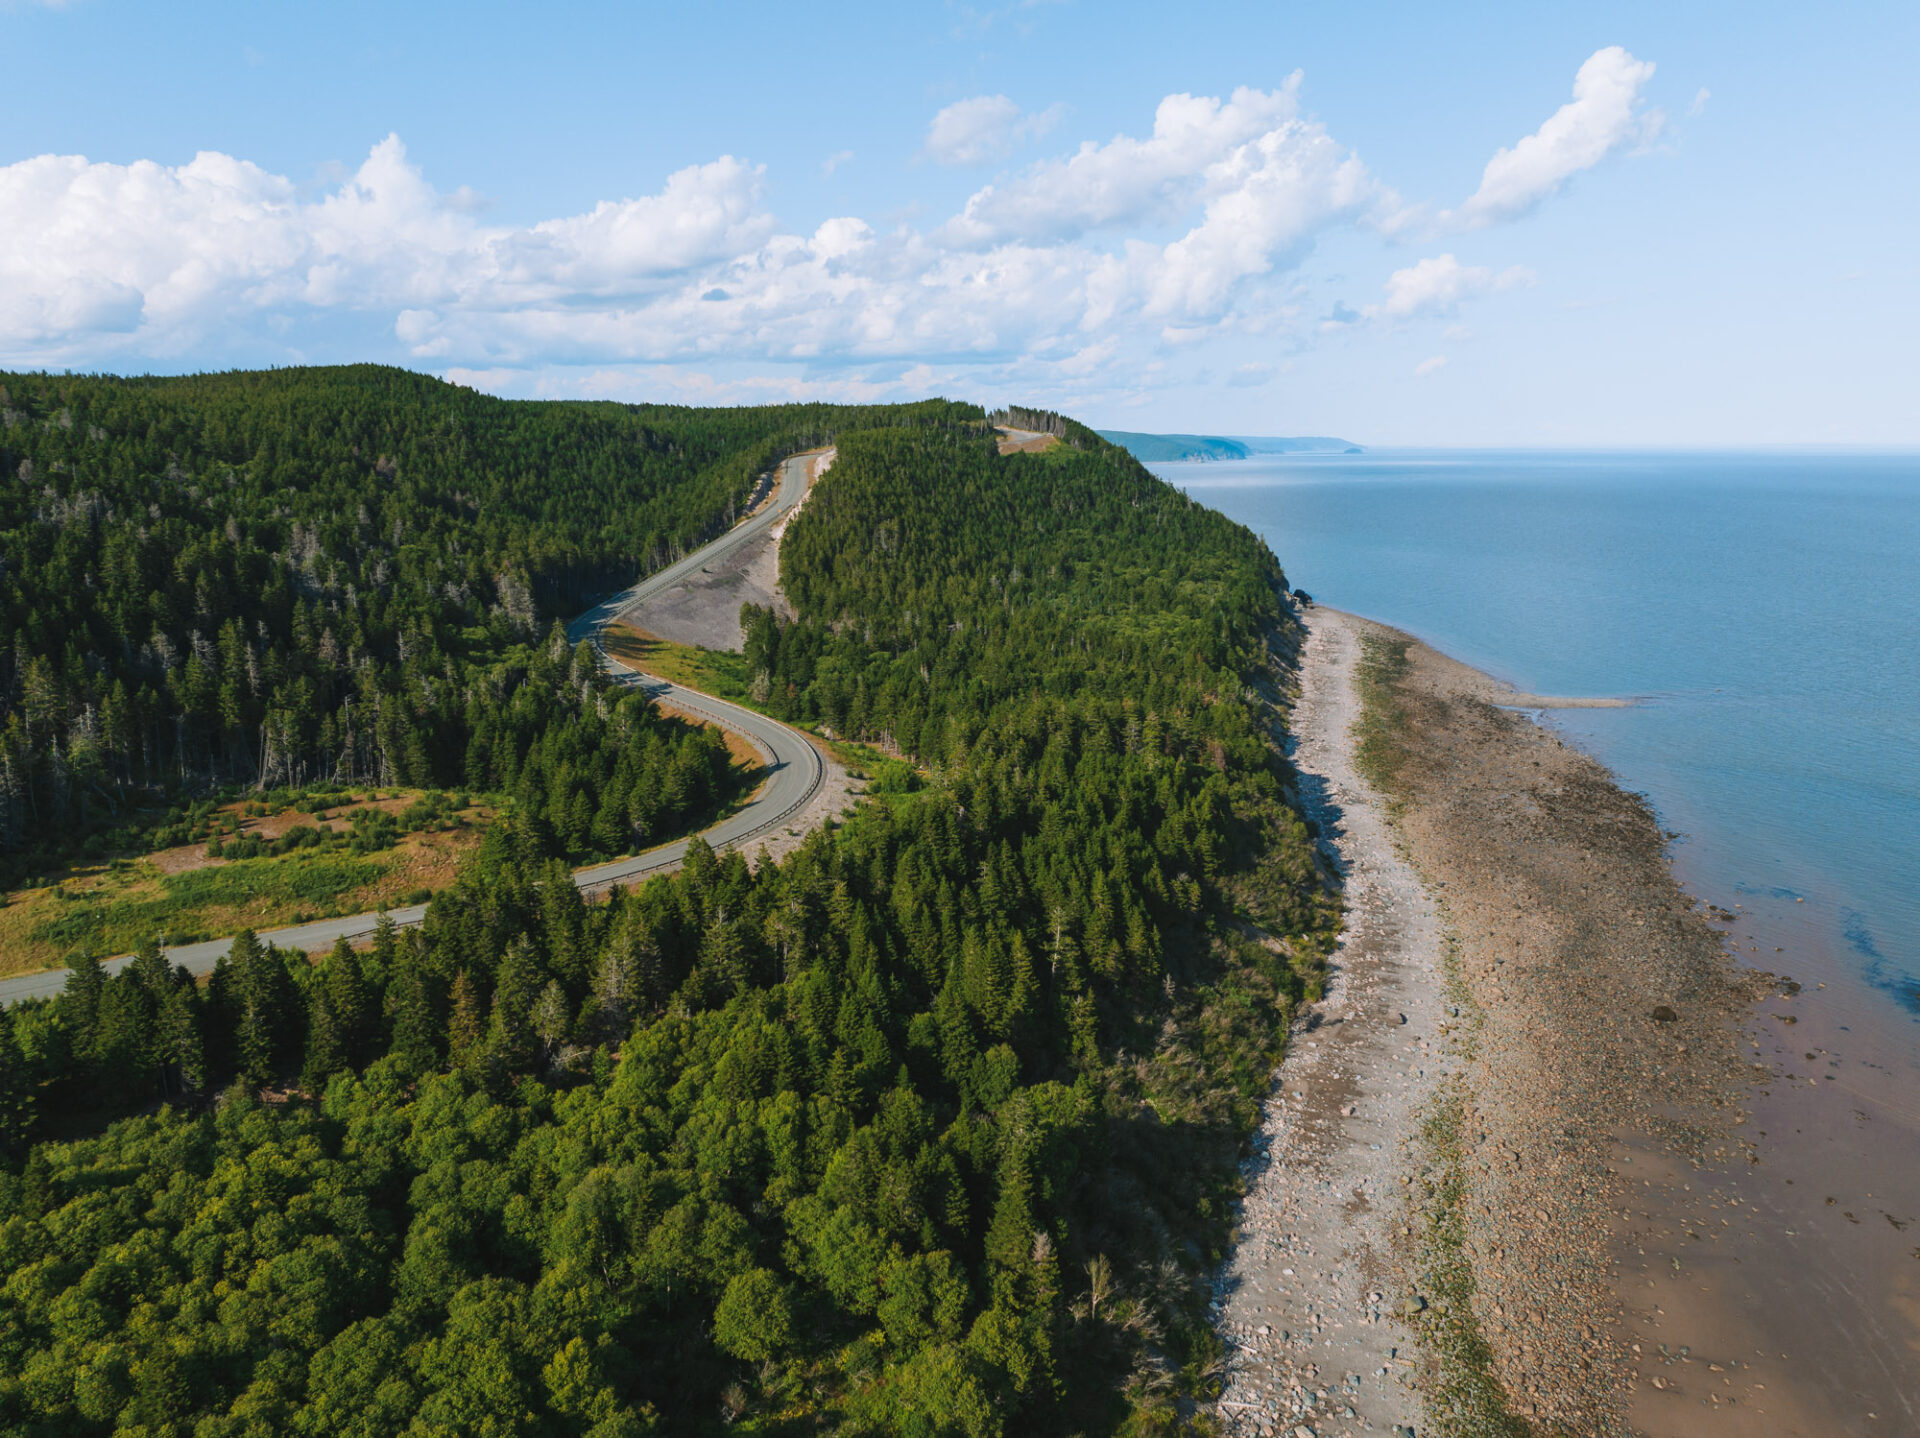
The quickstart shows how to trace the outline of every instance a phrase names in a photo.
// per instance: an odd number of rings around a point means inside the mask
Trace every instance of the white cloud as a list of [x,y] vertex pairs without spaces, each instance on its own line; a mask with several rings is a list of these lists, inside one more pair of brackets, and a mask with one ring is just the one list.
[[941,109],[932,121],[922,150],[929,159],[943,165],[973,165],[1004,158],[1020,146],[1049,132],[1064,114],[1064,107],[1057,104],[1039,112],[1024,112],[1018,104],[1003,94],[968,98]]
[[162,353],[233,318],[290,306],[403,311],[417,330],[430,306],[463,305],[485,309],[644,292],[691,268],[734,255],[766,239],[773,226],[756,205],[761,172],[730,157],[676,172],[659,195],[599,204],[589,213],[515,230],[478,224],[470,192],[439,195],[409,162],[398,138],[390,135],[346,181],[314,203],[301,200],[289,180],[227,155],[204,151],[184,166],[96,164],[78,156],[41,156],[0,170],[0,343],[15,357],[60,352],[97,334],[137,335]]
[[[730,156],[674,173],[659,192],[523,227],[484,225],[470,191],[437,192],[390,135],[330,191],[307,200],[288,179],[211,151],[182,166],[108,164],[50,155],[0,169],[0,354],[27,362],[178,353],[250,325],[257,335],[305,309],[392,314],[393,333],[410,356],[479,369],[514,363],[630,363],[724,354],[772,359],[1027,354],[1051,365],[1102,354],[1099,341],[1132,325],[1168,339],[1197,338],[1233,321],[1245,282],[1292,265],[1320,231],[1353,215],[1370,190],[1363,166],[1319,127],[1284,118],[1292,97],[1241,91],[1229,102],[1178,96],[1161,106],[1154,140],[1088,161],[1089,150],[1063,163],[1078,187],[1080,212],[1105,222],[1150,204],[1187,228],[1164,245],[1124,234],[1115,244],[1012,236],[961,245],[907,228],[881,234],[858,217],[832,217],[807,236],[778,233],[760,204],[762,171]],[[1176,161],[1199,168],[1177,184]]]
[[1497,273],[1488,267],[1462,266],[1452,253],[1420,260],[1411,266],[1394,271],[1386,282],[1387,299],[1379,305],[1367,307],[1363,312],[1366,317],[1402,321],[1424,315],[1450,313],[1467,299],[1534,283],[1535,275],[1525,267],[1515,266]]
[[1418,378],[1426,378],[1437,372],[1446,366],[1448,362],[1446,355],[1434,355],[1418,363],[1415,367],[1413,373]]
[[1638,60],[1621,47],[1613,46],[1596,51],[1577,71],[1572,98],[1532,134],[1497,153],[1486,165],[1480,187],[1458,211],[1442,214],[1441,223],[1475,228],[1522,215],[1556,191],[1570,177],[1595,166],[1613,152],[1652,137],[1660,129],[1661,115],[1642,106],[1642,93],[1656,66]]
[[1711,97],[1709,88],[1703,87],[1698,90],[1687,111],[1688,117],[1696,117],[1703,113]]
[[843,149],[827,157],[822,163],[821,169],[824,175],[830,176],[840,167],[852,161],[855,157],[855,152],[849,149]]
[[1151,135],[1144,140],[1122,135],[1104,144],[1085,141],[1072,156],[1040,162],[1006,185],[985,187],[969,198],[962,214],[949,226],[949,237],[957,242],[987,244],[1016,239],[1030,241],[1070,239],[1097,229],[1165,219],[1181,214],[1246,172],[1241,148],[1297,125],[1297,75],[1276,92],[1239,88],[1227,100],[1176,93],[1159,102]]
[[1353,214],[1371,197],[1372,187],[1363,165],[1317,127],[1290,123],[1242,146],[1213,167],[1203,223],[1165,249],[1148,308],[1152,313],[1218,314],[1238,282],[1296,258],[1318,233],[1340,217]]
[[[368,329],[388,330],[401,356],[486,380],[505,373],[652,375],[654,366],[690,365],[744,385],[728,368],[798,366],[823,386],[877,365],[890,386],[911,362],[982,376],[1012,367],[1080,390],[1133,393],[1161,352],[1229,336],[1282,339],[1448,312],[1472,297],[1530,282],[1530,272],[1464,266],[1448,253],[1395,272],[1380,303],[1325,319],[1293,274],[1322,237],[1361,226],[1390,231],[1409,212],[1323,124],[1299,114],[1296,77],[1274,91],[1241,88],[1226,98],[1169,95],[1157,107],[1149,136],[1086,144],[975,192],[958,215],[933,229],[836,215],[803,234],[782,230],[764,207],[762,169],[729,155],[670,174],[657,191],[527,225],[488,223],[482,196],[432,185],[391,135],[316,195],[245,160],[209,151],[182,165],[96,163],[79,156],[43,156],[0,167],[0,361],[49,365],[294,355],[315,316],[358,316],[354,353],[366,354]],[[1001,129],[948,127],[943,153],[957,155],[1039,121],[990,97]],[[1261,383],[1252,364],[1226,382]]]

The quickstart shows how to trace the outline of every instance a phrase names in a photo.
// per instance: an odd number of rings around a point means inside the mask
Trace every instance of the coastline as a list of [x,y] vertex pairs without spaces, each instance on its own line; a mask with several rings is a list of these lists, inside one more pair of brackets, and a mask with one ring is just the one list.
[[[1240,1240],[1220,1275],[1218,1318],[1231,1355],[1219,1416],[1227,1432],[1286,1432],[1305,1419],[1319,1437],[1414,1419],[1421,1434],[1809,1434],[1901,1431],[1914,1301],[1864,1334],[1848,1317],[1879,1299],[1850,1282],[1861,1260],[1827,1244],[1842,1279],[1781,1247],[1781,1195],[1805,1197],[1807,1142],[1792,1147],[1783,1119],[1845,1092],[1784,1073],[1789,1023],[1818,1022],[1791,982],[1737,962],[1719,925],[1751,917],[1692,899],[1676,878],[1656,816],[1598,763],[1519,710],[1510,689],[1396,631],[1351,614],[1311,609],[1294,731],[1302,796],[1348,881],[1349,921],[1325,1000],[1298,1022],[1247,1169]],[[1844,1209],[1856,1247],[1884,1237]],[[1889,1195],[1885,1158],[1865,1186]],[[1330,639],[1358,652],[1328,664]],[[1887,1236],[1908,1221],[1887,1204]],[[1400,863],[1412,882],[1380,882]]]
[[1394,1431],[1421,1424],[1422,1407],[1407,1335],[1393,1315],[1412,1295],[1404,1280],[1412,1243],[1399,1185],[1438,1077],[1443,932],[1437,906],[1392,841],[1387,806],[1356,768],[1352,737],[1361,703],[1351,680],[1360,645],[1354,632],[1309,610],[1297,671],[1299,687],[1287,726],[1287,751],[1298,778],[1296,796],[1345,892],[1344,927],[1328,963],[1324,996],[1298,1012],[1243,1174],[1234,1248],[1216,1276],[1213,1312],[1226,1354],[1223,1390],[1214,1411],[1225,1433]]
[[[1523,714],[1497,707],[1460,679],[1461,665],[1387,627],[1344,615],[1365,634],[1371,673],[1361,675],[1376,735],[1373,775],[1395,802],[1397,837],[1441,903],[1449,938],[1448,978],[1463,1018],[1453,1037],[1463,1069],[1432,1125],[1426,1161],[1435,1171],[1417,1268],[1431,1285],[1451,1284],[1450,1306],[1423,1330],[1431,1426],[1443,1432],[1627,1433],[1638,1425],[1628,1412],[1646,1374],[1649,1345],[1622,1297],[1622,1214],[1657,1211],[1650,1172],[1687,1173],[1740,1151],[1740,1105],[1749,1080],[1737,1039],[1758,990],[1672,873],[1656,816],[1599,764]],[[1461,1408],[1497,1400],[1506,1408],[1500,1428]],[[1727,1403],[1755,1402],[1760,1379],[1748,1372]]]

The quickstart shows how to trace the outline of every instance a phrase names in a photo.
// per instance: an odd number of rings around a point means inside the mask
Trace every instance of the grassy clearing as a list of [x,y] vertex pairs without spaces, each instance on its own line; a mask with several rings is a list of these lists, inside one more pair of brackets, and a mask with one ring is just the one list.
[[603,643],[608,654],[623,663],[678,684],[752,708],[744,656],[733,651],[719,651],[672,643],[625,623],[616,623],[603,630]]
[[[378,798],[343,795],[279,805],[239,800],[212,810],[203,822],[226,857],[211,857],[210,847],[196,841],[146,855],[73,866],[0,900],[0,976],[58,966],[83,946],[103,956],[129,951],[151,934],[176,944],[229,934],[243,927],[263,929],[418,901],[450,880],[462,856],[476,845],[493,810],[485,805],[436,802],[415,791],[386,791]],[[335,835],[330,841],[288,845],[288,836],[319,838],[323,828]],[[429,808],[434,819],[405,832]]]
[[[762,713],[769,712],[752,698],[744,656],[733,651],[717,651],[669,642],[625,623],[608,626],[603,639],[609,655],[648,673]],[[906,796],[926,786],[926,772],[906,759],[865,743],[821,737],[808,725],[789,720],[780,721],[805,732],[855,779],[868,781],[867,793],[879,796]]]
[[998,442],[998,452],[1003,455],[1018,453],[1045,454],[1063,446],[1060,437],[1049,434],[1027,439],[1017,439],[1002,429]]

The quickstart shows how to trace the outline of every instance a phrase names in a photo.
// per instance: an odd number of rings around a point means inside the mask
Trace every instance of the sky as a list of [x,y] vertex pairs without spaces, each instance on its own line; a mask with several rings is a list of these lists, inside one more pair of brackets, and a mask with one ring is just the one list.
[[710,403],[948,397],[1054,407],[1101,428],[1338,436],[1371,445],[1920,445],[1920,109],[1912,81],[1920,8],[1908,3],[1321,4],[1016,0],[1009,4],[407,5],[0,0],[0,367],[133,373],[369,360],[404,365],[502,395]]

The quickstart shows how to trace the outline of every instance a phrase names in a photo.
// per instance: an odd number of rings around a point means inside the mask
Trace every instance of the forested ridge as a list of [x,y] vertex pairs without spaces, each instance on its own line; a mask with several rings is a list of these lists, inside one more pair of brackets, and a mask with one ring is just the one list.
[[[693,847],[681,872],[585,905],[522,805],[489,831],[472,866],[414,930],[313,963],[242,940],[203,990],[149,952],[118,978],[81,964],[63,998],[0,1019],[0,1272],[0,1424],[27,1433],[625,1433],[710,1431],[965,1434],[1177,1431],[1180,1399],[1207,1396],[1220,1354],[1206,1315],[1207,1279],[1228,1235],[1237,1161],[1296,1003],[1317,985],[1334,909],[1270,727],[1275,645],[1290,638],[1278,564],[1254,536],[1178,493],[1075,424],[1049,453],[1000,456],[978,419],[839,434],[837,462],[786,534],[780,564],[796,618],[749,612],[746,651],[757,703],[899,754],[879,768],[870,802],[778,864]],[[166,1101],[89,1137],[90,1114]]]
[[[616,766],[582,686],[529,681],[530,657],[562,619],[725,528],[777,457],[860,423],[946,422],[946,403],[866,409],[807,404],[738,409],[503,401],[397,369],[358,366],[145,379],[0,373],[0,749],[0,878],[50,862],[90,835],[92,854],[140,846],[140,810],[219,784],[297,787],[314,781],[514,790],[536,741],[567,729],[564,759],[585,769]],[[541,761],[539,804],[571,838],[559,851],[585,856],[573,810],[587,803],[609,850],[625,848],[598,790]]]

